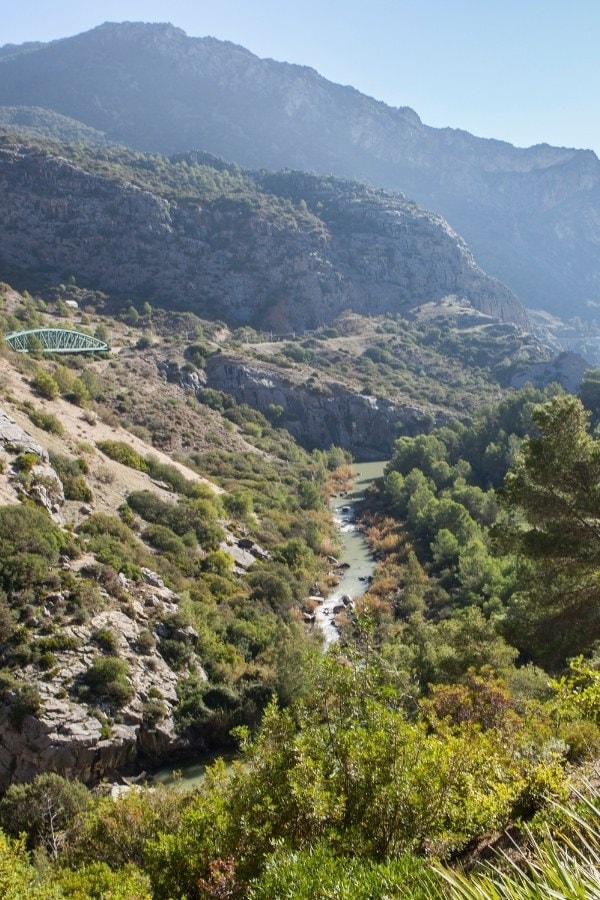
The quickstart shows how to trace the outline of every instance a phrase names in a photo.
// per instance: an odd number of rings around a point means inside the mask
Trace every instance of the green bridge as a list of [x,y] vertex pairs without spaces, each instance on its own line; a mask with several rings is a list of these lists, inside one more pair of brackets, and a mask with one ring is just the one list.
[[15,351],[25,353],[38,350],[49,353],[88,353],[108,351],[109,347],[107,343],[90,335],[72,330],[56,328],[39,328],[9,333],[5,335],[6,342]]

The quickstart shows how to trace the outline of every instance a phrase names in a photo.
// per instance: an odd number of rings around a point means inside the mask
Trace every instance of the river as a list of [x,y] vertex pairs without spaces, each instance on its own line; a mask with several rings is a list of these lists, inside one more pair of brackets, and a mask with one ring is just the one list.
[[358,475],[353,479],[350,489],[347,493],[333,498],[331,508],[342,539],[342,550],[338,557],[339,564],[347,566],[343,571],[340,582],[335,589],[315,611],[315,622],[323,633],[326,647],[339,640],[339,633],[333,621],[334,617],[333,609],[341,603],[342,597],[347,596],[353,600],[364,593],[375,568],[375,563],[364,536],[356,527],[357,509],[363,499],[369,486],[383,474],[388,461],[357,463]]
[[[348,566],[343,572],[339,583],[334,590],[315,610],[315,622],[323,631],[326,648],[339,640],[339,633],[333,621],[333,608],[340,603],[344,595],[354,599],[363,594],[375,569],[375,562],[363,535],[356,527],[355,521],[358,507],[370,485],[383,474],[387,461],[357,463],[358,474],[353,480],[348,492],[333,498],[331,508],[342,538],[342,550],[338,557],[339,563]],[[202,781],[206,767],[216,759],[217,755],[208,755],[192,761],[172,764],[163,767],[153,774],[153,780],[165,784],[178,784],[187,789],[193,787]]]
[[224,759],[228,769],[235,758],[235,754],[212,753],[194,759],[165,765],[153,773],[151,777],[153,782],[165,785],[178,786],[187,790],[195,787],[203,781],[205,773],[207,767],[218,759]]

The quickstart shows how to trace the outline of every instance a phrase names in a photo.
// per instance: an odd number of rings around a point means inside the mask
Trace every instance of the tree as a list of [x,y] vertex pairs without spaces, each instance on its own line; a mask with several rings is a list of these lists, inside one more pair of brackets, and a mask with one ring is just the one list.
[[13,841],[0,831],[0,895],[6,900],[21,900],[26,897],[30,900],[59,900],[61,893],[58,888],[53,892],[45,885],[39,884],[39,874],[30,861],[23,837]]
[[62,846],[67,830],[73,823],[75,816],[86,808],[90,796],[84,785],[70,781],[53,772],[37,776],[32,783],[10,786],[0,803],[0,822],[7,831],[15,836],[26,832],[31,847],[42,846],[53,858],[57,857]]
[[[222,764],[211,768],[174,830],[160,832],[146,846],[149,871],[157,897],[248,896],[241,886],[259,877],[275,846],[285,854],[303,852],[320,844],[329,848],[328,869],[342,858],[365,862],[366,866],[396,862],[407,852],[448,858],[490,828],[502,828],[514,810],[529,805],[539,783],[560,786],[559,770],[554,763],[540,763],[523,750],[530,738],[516,728],[501,733],[494,727],[482,728],[481,721],[506,720],[504,706],[509,702],[491,675],[484,676],[490,687],[487,698],[463,722],[438,719],[433,708],[426,718],[408,718],[402,707],[403,699],[381,681],[382,674],[376,666],[360,667],[328,660],[319,667],[316,691],[290,709],[282,710],[275,700],[268,706],[258,735],[252,741],[247,731],[239,729],[245,761],[235,764],[226,780]],[[314,892],[314,879],[302,891],[294,892],[296,873],[288,868],[290,891],[285,890],[284,876],[256,895],[266,898],[288,896],[358,897],[399,896],[392,881],[387,893],[363,890]],[[472,676],[474,694],[481,684]],[[214,890],[218,876],[221,893]]]
[[535,410],[532,419],[540,434],[526,440],[513,468],[506,477],[502,497],[512,515],[510,523],[500,533],[501,540],[529,563],[526,593],[516,596],[511,609],[513,639],[516,644],[550,666],[559,667],[566,658],[588,650],[600,636],[600,620],[598,613],[600,590],[597,574],[600,564],[600,441],[592,438],[588,430],[588,415],[579,400],[571,396],[558,396]]
[[583,381],[579,390],[579,396],[586,409],[590,411],[592,416],[592,426],[596,427],[600,420],[600,368],[586,371]]

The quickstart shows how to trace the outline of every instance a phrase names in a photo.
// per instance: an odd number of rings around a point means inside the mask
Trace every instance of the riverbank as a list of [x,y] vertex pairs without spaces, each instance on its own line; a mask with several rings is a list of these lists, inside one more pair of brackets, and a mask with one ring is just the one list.
[[[360,506],[368,489],[378,478],[382,477],[387,461],[361,463],[347,490],[333,497],[330,502],[330,507],[341,537],[342,549],[338,557],[340,579],[333,591],[316,606],[314,626],[320,628],[324,636],[325,649],[339,640],[339,631],[335,623],[337,615],[365,592],[376,567],[376,562],[363,534],[357,527],[357,518]],[[152,780],[159,783],[177,785],[187,788],[194,787],[202,781],[207,766],[222,754],[213,754],[191,760],[172,763],[164,766],[152,774]],[[350,603],[344,604],[341,598],[348,598]],[[228,756],[229,762],[234,757]]]
[[338,557],[338,566],[335,571],[340,573],[340,579],[334,590],[315,608],[315,626],[320,628],[323,634],[326,648],[339,640],[339,631],[335,623],[336,616],[350,606],[356,598],[360,597],[366,590],[375,570],[376,562],[364,536],[358,528],[356,522],[359,508],[369,487],[383,474],[388,461],[359,463],[359,472],[352,481],[349,490],[331,499],[330,506],[341,537],[342,550]]

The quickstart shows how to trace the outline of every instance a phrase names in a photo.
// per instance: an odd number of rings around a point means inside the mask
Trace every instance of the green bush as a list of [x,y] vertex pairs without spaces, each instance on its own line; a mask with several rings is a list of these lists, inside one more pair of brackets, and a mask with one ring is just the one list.
[[178,536],[168,527],[164,525],[157,524],[155,525],[149,525],[144,531],[142,535],[144,540],[157,550],[164,554],[169,554],[174,555],[186,553],[186,546],[183,540]]
[[[208,551],[218,549],[220,543],[224,538],[224,532],[217,522],[218,510],[213,500],[218,502],[218,498],[205,499],[205,498],[181,501],[177,504],[164,501],[151,491],[135,491],[128,495],[127,502],[132,509],[148,522],[170,528],[180,538],[191,532],[195,534],[202,548]],[[155,530],[151,535],[156,536]]]
[[94,497],[92,490],[83,475],[71,476],[63,480],[63,484],[65,499],[78,502],[91,503]]
[[8,704],[10,708],[9,719],[16,728],[20,728],[27,715],[36,716],[40,712],[42,704],[40,694],[37,688],[33,685],[18,679],[7,671],[1,671],[0,676],[0,695],[3,702]]
[[199,496],[198,491],[205,487],[200,485],[196,482],[186,478],[184,474],[172,464],[162,462],[153,455],[148,455],[145,459],[148,473],[155,479],[166,483],[176,492],[190,497]]
[[53,413],[47,413],[40,409],[36,409],[30,404],[24,404],[25,410],[29,418],[34,425],[49,433],[55,434],[60,436],[64,434],[64,429],[58,418]]
[[155,726],[160,721],[165,718],[167,711],[166,705],[162,699],[156,698],[150,698],[142,704],[142,713],[144,724],[151,727]]
[[96,446],[107,456],[116,461],[133,469],[143,472],[148,472],[148,467],[144,459],[125,442],[110,440],[103,440],[97,442]]
[[68,538],[52,521],[44,509],[28,504],[17,506],[0,507],[0,558],[2,562],[0,579],[7,594],[41,584],[49,577],[49,567],[56,565],[61,550],[65,548]]
[[52,400],[56,399],[59,395],[60,391],[59,386],[54,378],[48,373],[42,369],[38,369],[31,382],[33,388],[39,395],[47,399]]
[[133,689],[128,679],[129,667],[126,661],[113,657],[97,657],[84,675],[82,681],[90,690],[94,697],[105,700],[116,707],[123,707],[133,697]]
[[42,846],[52,857],[56,857],[64,842],[65,833],[72,825],[76,815],[87,807],[90,796],[84,785],[66,779],[55,773],[47,773],[36,777],[31,783],[10,786],[0,803],[0,823],[9,834],[16,835],[26,833],[30,848]]
[[136,644],[138,652],[144,655],[150,655],[156,649],[156,640],[150,629],[143,629],[139,634]]
[[25,452],[27,453],[22,453],[15,459],[15,466],[20,473],[27,474],[30,472],[35,465],[39,464],[40,460],[39,456],[33,452]]
[[103,650],[112,655],[117,655],[119,642],[117,634],[110,627],[105,627],[92,632],[91,639]]

